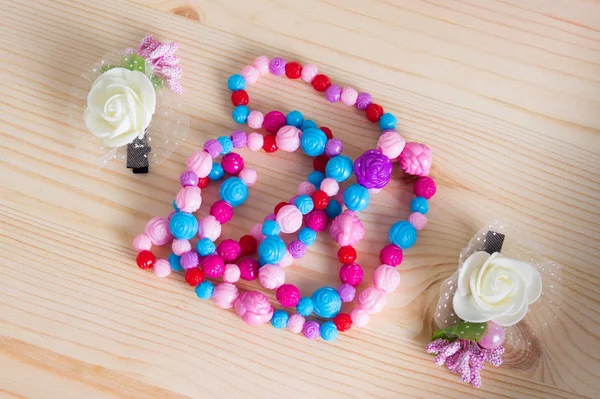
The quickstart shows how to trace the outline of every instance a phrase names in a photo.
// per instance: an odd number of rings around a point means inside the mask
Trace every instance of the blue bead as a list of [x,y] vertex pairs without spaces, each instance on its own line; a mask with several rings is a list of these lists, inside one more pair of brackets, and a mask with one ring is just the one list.
[[312,184],[319,190],[322,182],[325,178],[326,177],[324,173],[319,171],[314,171],[309,174],[309,175],[307,180]]
[[313,305],[312,299],[309,297],[301,297],[296,307],[297,312],[302,316],[308,316],[312,314],[314,308]]
[[243,105],[238,105],[233,109],[232,113],[232,117],[235,122],[239,124],[244,124],[247,120],[248,117],[250,113],[250,109],[247,106]]
[[258,248],[259,262],[261,265],[268,264],[278,264],[283,258],[286,252],[286,246],[284,241],[280,237],[270,236],[272,237],[267,237],[259,244]]
[[222,167],[219,163],[213,163],[212,168],[208,176],[211,181],[217,181],[221,179],[224,175],[224,171]]
[[397,122],[397,118],[393,115],[390,113],[385,113],[380,117],[379,122],[380,130],[393,129],[396,127]]
[[195,289],[196,294],[200,299],[205,300],[209,299],[212,297],[214,290],[214,286],[210,281],[206,280],[199,284]]
[[300,145],[302,149],[306,155],[314,157],[320,155],[324,152],[326,143],[327,141],[327,137],[325,133],[319,129],[315,128],[309,128],[303,132],[300,141]]
[[181,258],[182,257],[175,254],[176,253],[171,253],[168,260],[170,264],[172,271],[174,271],[178,272],[183,270],[183,269],[180,262]]
[[389,239],[391,243],[397,245],[402,249],[406,249],[411,247],[415,244],[417,237],[417,232],[415,228],[407,221],[399,221],[392,225],[389,231]]
[[329,218],[329,219],[333,219],[342,213],[342,206],[337,200],[333,199],[331,199],[328,205],[325,210],[326,213]]
[[331,341],[336,339],[338,335],[338,331],[336,326],[334,322],[328,321],[323,323],[320,327],[320,334],[322,339],[326,341]]
[[316,231],[313,230],[307,227],[303,227],[299,232],[298,235],[298,239],[303,242],[306,246],[313,244],[316,239],[317,235]]
[[221,145],[222,149],[221,154],[224,155],[232,151],[233,147],[233,145],[232,141],[229,137],[223,136],[222,136],[217,139]]
[[338,182],[342,182],[346,180],[351,176],[353,169],[353,164],[352,160],[348,156],[342,155],[338,155],[331,158],[327,163],[325,172],[327,177],[332,178]]
[[275,310],[271,319],[271,322],[272,326],[278,329],[282,329],[286,327],[288,322],[289,316],[287,312],[283,310]]
[[228,203],[234,207],[240,206],[247,200],[248,196],[248,187],[240,178],[236,177],[230,177],[224,181],[221,185],[220,190],[220,198]]
[[172,205],[175,211],[179,211],[179,209],[176,204],[176,200],[173,200]]
[[424,214],[428,213],[428,201],[424,197],[418,196],[413,199],[410,204],[410,208],[412,212],[418,212]]
[[243,76],[242,76],[238,74],[234,74],[229,77],[227,83],[229,90],[234,91],[240,90],[244,90],[246,87],[246,82]]
[[310,120],[304,120],[300,128],[303,132],[304,131],[308,129],[315,129],[318,127],[316,123],[314,121]]
[[304,118],[301,112],[297,111],[298,110],[294,110],[289,113],[288,114],[286,118],[286,124],[294,126],[300,129],[304,121]]
[[281,229],[278,223],[274,220],[268,220],[263,223],[262,230],[262,234],[268,237],[273,236],[278,236],[281,231]]
[[189,240],[193,238],[198,231],[198,222],[194,215],[187,213],[181,212],[177,212],[171,217],[170,224],[170,230],[172,234],[176,239]]
[[321,287],[314,292],[311,299],[314,307],[315,314],[324,318],[332,318],[338,314],[341,308],[342,302],[337,290],[331,287]]
[[208,238],[201,238],[196,245],[196,250],[200,256],[207,256],[212,254],[216,251],[216,247],[213,241]]
[[300,211],[303,215],[307,214],[308,213],[314,209],[314,204],[312,198],[309,196],[304,194],[299,196],[295,200],[294,204]]
[[370,194],[366,188],[359,184],[353,184],[348,187],[344,193],[344,203],[347,208],[355,212],[359,212],[367,208],[369,203],[370,198]]

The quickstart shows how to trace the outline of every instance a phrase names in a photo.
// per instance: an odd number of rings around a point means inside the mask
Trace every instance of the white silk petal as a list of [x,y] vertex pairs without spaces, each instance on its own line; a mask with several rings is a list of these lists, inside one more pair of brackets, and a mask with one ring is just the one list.
[[472,272],[481,266],[489,257],[489,254],[484,251],[479,251],[474,253],[466,259],[461,268],[458,275],[457,282],[458,287],[457,290],[460,295],[467,295],[471,292],[470,287],[470,276],[474,273]]
[[131,142],[136,138],[137,134],[137,132],[133,131],[125,134],[122,134],[113,138],[105,139],[103,140],[103,144],[107,147],[119,147],[127,144]]
[[497,324],[506,327],[512,326],[512,325],[516,324],[524,318],[527,312],[528,308],[527,298],[524,297],[525,300],[519,304],[520,306],[515,308],[515,310],[503,315],[496,316],[491,320]]
[[542,281],[541,276],[538,270],[533,269],[535,273],[533,275],[532,280],[530,285],[527,289],[527,293],[528,303],[531,304],[537,301],[540,297],[542,293]]
[[108,138],[113,134],[114,128],[108,124],[105,120],[95,115],[89,108],[84,111],[84,120],[85,124],[88,129],[93,135],[102,139]]
[[453,305],[454,313],[460,318],[465,321],[472,322],[485,322],[491,318],[480,309],[473,301],[473,297],[469,295],[467,296],[463,296],[457,293],[453,296]]

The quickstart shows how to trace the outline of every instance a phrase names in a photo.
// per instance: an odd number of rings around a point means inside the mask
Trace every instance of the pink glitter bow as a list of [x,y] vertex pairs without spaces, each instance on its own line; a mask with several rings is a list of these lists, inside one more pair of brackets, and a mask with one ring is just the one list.
[[179,46],[179,42],[173,42],[165,44],[153,39],[153,36],[146,36],[142,41],[137,51],[139,56],[147,60],[152,69],[154,74],[165,79],[167,83],[167,87],[177,94],[181,94],[183,90],[179,82],[182,71],[182,67],[178,65],[180,58],[174,55],[175,52]]
[[502,355],[505,351],[503,346],[491,350],[483,348],[473,341],[469,340],[457,339],[453,342],[443,339],[437,339],[427,345],[426,349],[428,353],[438,354],[435,359],[435,364],[439,366],[444,364],[454,373],[460,374],[463,381],[467,383],[471,383],[476,388],[480,387],[482,382],[480,372],[483,368],[486,361],[494,366],[499,366],[503,363]]

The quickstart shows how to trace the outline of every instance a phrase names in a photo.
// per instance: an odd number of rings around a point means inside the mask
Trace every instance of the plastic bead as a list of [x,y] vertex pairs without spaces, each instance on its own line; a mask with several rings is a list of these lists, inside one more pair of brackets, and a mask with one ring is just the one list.
[[277,57],[272,59],[271,60],[269,66],[269,70],[273,75],[277,76],[281,76],[285,74],[286,68],[286,62],[283,58]]
[[285,283],[285,272],[282,267],[274,264],[267,264],[260,268],[258,278],[261,285],[265,288],[271,290],[277,289]]
[[321,155],[324,151],[327,140],[325,133],[319,129],[313,128],[308,129],[304,130],[300,139],[300,145],[305,154],[309,156],[316,156]]
[[263,55],[256,58],[253,64],[254,66],[258,71],[261,75],[265,75],[269,73],[269,58]]
[[302,226],[303,219],[303,215],[297,207],[293,205],[286,205],[278,212],[276,216],[276,220],[277,224],[281,227],[281,231],[285,234],[293,233],[299,230]]
[[358,183],[368,189],[374,188],[381,189],[385,187],[390,182],[392,171],[392,163],[390,159],[377,150],[369,150],[365,152],[355,160],[353,169]]
[[264,117],[263,123],[263,127],[268,133],[272,134],[276,134],[282,127],[286,125],[286,116],[280,111],[275,110],[267,113]]
[[226,239],[221,242],[217,247],[217,252],[220,257],[226,262],[232,262],[238,259],[241,255],[241,248],[240,244],[236,241],[231,239]]
[[275,237],[279,235],[281,231],[281,228],[276,221],[270,220],[263,222],[262,230],[262,234],[266,236],[266,237],[275,236]]
[[283,151],[288,152],[294,152],[299,148],[300,144],[300,137],[301,131],[297,127],[289,125],[281,127],[277,133],[276,139],[276,143],[277,147]]
[[257,248],[258,244],[255,238],[250,235],[245,235],[241,237],[239,242],[241,247],[242,253],[242,254],[247,255],[251,255],[255,253],[256,253]]
[[334,138],[332,138],[327,141],[325,149],[325,154],[330,157],[334,157],[340,154],[343,150],[343,144],[340,139]]
[[218,157],[221,153],[223,149],[221,143],[217,140],[210,139],[205,142],[204,147],[204,151],[208,152],[213,159]]
[[218,201],[214,202],[210,209],[210,215],[214,216],[217,221],[221,224],[225,224],[232,218],[233,214],[233,209],[231,205],[223,200]]
[[251,235],[256,239],[258,243],[262,242],[266,236],[262,233],[262,225],[263,224],[259,223],[254,225],[253,226],[250,231],[250,235]]
[[[230,137],[225,136],[221,136],[216,140],[218,140],[222,147],[222,149],[221,154],[224,155],[228,154],[233,150],[234,146],[232,141]],[[237,154],[236,154],[236,155],[240,156]]]
[[237,176],[244,167],[244,160],[239,154],[235,153],[229,153],[224,155],[222,159],[221,164],[225,172],[226,173],[232,176]]
[[235,285],[230,283],[221,283],[215,287],[213,292],[212,299],[218,307],[226,309],[232,308],[237,299],[239,295],[239,291]]
[[307,119],[306,121],[305,119],[301,127],[301,130],[304,131],[308,129],[318,129],[318,127],[316,123],[314,121]]
[[428,213],[428,203],[426,199],[422,197],[414,197],[410,204],[410,208],[412,212],[418,212],[424,214]]
[[338,293],[340,296],[341,300],[345,303],[349,303],[353,301],[355,297],[356,292],[356,288],[350,284],[344,283],[338,289]]
[[400,156],[400,165],[404,172],[410,175],[421,176],[429,175],[432,162],[432,153],[430,148],[424,144],[413,142],[408,142],[405,146],[403,151]]
[[384,113],[379,119],[379,125],[381,130],[394,129],[396,128],[397,120],[397,119],[393,114],[389,113]]
[[427,222],[427,216],[419,212],[414,212],[409,216],[408,221],[417,231],[421,230],[426,226]]
[[247,142],[247,136],[246,132],[239,130],[232,132],[230,138],[232,142],[234,148],[239,149],[243,148],[246,146]]
[[383,292],[375,287],[368,287],[359,294],[358,299],[359,307],[363,310],[369,314],[379,313],[384,307],[386,302],[385,296]]
[[177,239],[189,240],[193,238],[198,231],[198,222],[192,214],[180,212],[176,212],[171,219],[169,224],[169,228],[172,235],[174,237]]
[[288,313],[283,310],[275,310],[271,319],[271,323],[273,327],[278,329],[282,329],[286,327],[289,319],[289,317]]
[[170,255],[168,260],[172,270],[178,272],[183,270],[183,269],[180,262],[181,258],[182,257],[177,255],[173,253]]
[[311,196],[314,206],[314,208],[318,210],[325,210],[330,200],[328,195],[324,191],[318,190],[311,195]]
[[196,246],[196,250],[200,256],[207,256],[212,254],[216,252],[216,247],[213,241],[208,238],[202,238],[197,242]]
[[305,318],[299,314],[295,313],[291,315],[290,315],[288,320],[287,325],[289,329],[292,333],[297,334],[301,332],[305,323]]
[[[246,119],[247,119],[248,126],[253,129],[260,129],[262,126],[264,119],[264,115],[259,111],[253,110],[251,111],[250,111]],[[261,144],[258,149],[262,148],[262,142]],[[253,149],[251,148],[252,151],[257,151],[257,149]],[[257,134],[259,133],[254,133]]]
[[354,245],[364,238],[364,228],[360,220],[353,211],[347,209],[334,219],[330,227],[330,233],[339,246],[343,246]]
[[307,181],[303,182],[301,182],[298,187],[297,194],[300,195],[312,195],[316,190],[315,186],[311,183]]
[[307,195],[300,195],[295,199],[294,204],[303,215],[307,214],[308,213],[314,209],[314,205],[313,201],[311,197]]
[[249,66],[245,66],[241,71],[240,74],[245,80],[248,85],[252,85],[258,81],[260,73],[256,67],[248,65]]
[[383,114],[383,108],[379,105],[374,103],[370,103],[366,108],[365,113],[366,111],[366,116],[368,120],[375,123],[378,122]]
[[181,186],[185,187],[186,186],[197,186],[198,182],[198,177],[195,172],[189,170],[184,172],[180,175],[180,182]]
[[356,287],[363,280],[364,274],[362,267],[356,262],[351,263],[343,264],[339,272],[339,277],[342,283],[346,283]]
[[214,285],[209,281],[204,281],[195,288],[195,292],[199,299],[204,300],[210,299],[212,297],[214,290]]
[[227,83],[229,90],[234,91],[240,90],[244,90],[246,87],[246,82],[243,76],[242,76],[238,74],[234,74],[229,77]]
[[181,265],[184,270],[192,269],[193,268],[197,268],[199,264],[199,257],[197,253],[195,252],[191,252],[191,251],[182,255],[180,262]]
[[339,185],[337,181],[335,179],[331,178],[324,178],[320,185],[320,190],[321,190],[331,197],[337,194],[339,190]]
[[424,198],[428,200],[436,194],[437,188],[435,182],[431,177],[425,176],[420,176],[416,181],[413,188],[416,195]]
[[327,341],[331,341],[336,339],[338,335],[338,331],[335,323],[330,321],[328,321],[323,323],[320,327],[320,335],[323,340]]
[[325,173],[326,169],[326,166],[330,158],[325,155],[321,155],[316,157],[315,157],[313,161],[313,168],[315,171],[319,171]]
[[186,271],[185,275],[185,279],[188,284],[193,287],[195,287],[204,281],[204,272],[196,267],[195,268],[191,268]]
[[258,247],[259,263],[264,264],[275,264],[279,263],[285,254],[286,248],[285,243],[278,237],[267,237],[260,243]]
[[331,103],[335,103],[339,101],[340,101],[342,90],[340,86],[336,84],[331,84],[325,91],[325,99]]
[[288,205],[288,202],[282,201],[277,204],[274,209],[274,215],[277,215],[280,210],[285,206]]
[[315,232],[319,232],[325,230],[327,226],[328,218],[326,213],[322,210],[315,209],[308,213],[305,217],[305,223],[307,227],[315,231]]
[[325,171],[327,177],[332,178],[338,182],[342,182],[346,180],[351,176],[353,169],[353,165],[352,160],[348,157],[344,155],[339,155],[330,159],[327,163]]
[[189,156],[186,162],[187,169],[194,172],[199,178],[207,177],[212,168],[212,158],[207,152],[203,151],[197,151]]
[[239,261],[238,266],[240,270],[240,275],[241,279],[248,281],[254,280],[258,278],[260,266],[258,262],[251,258],[244,258]]
[[392,225],[389,231],[389,238],[391,243],[396,245],[404,250],[411,247],[415,244],[417,237],[417,231],[409,222],[405,221],[399,221]]
[[491,321],[487,321],[487,328],[485,334],[479,339],[478,344],[482,347],[486,349],[492,350],[497,348],[503,345],[505,341],[506,335],[506,328],[495,323]]
[[359,212],[367,208],[370,200],[370,195],[367,189],[363,186],[359,184],[353,184],[348,187],[344,193],[344,203],[347,208],[356,212]]
[[265,152],[270,153],[276,152],[278,148],[276,142],[276,136],[274,135],[266,135],[265,137],[264,135],[263,149]]
[[283,284],[277,289],[276,296],[277,299],[280,304],[285,307],[295,307],[298,303],[300,299],[300,293],[299,289],[295,286],[291,284]]
[[246,201],[248,197],[248,188],[246,184],[239,178],[235,177],[230,177],[223,182],[220,189],[220,198],[235,207],[242,205]]
[[327,76],[323,74],[317,74],[313,79],[311,83],[314,89],[319,92],[325,92],[327,88],[331,85],[331,81],[328,76]]
[[310,316],[313,312],[314,308],[312,299],[309,297],[301,297],[296,307],[296,311],[302,316]]
[[357,99],[355,104],[358,110],[365,110],[372,102],[372,97],[369,93],[363,92],[362,92],[358,94]]
[[305,337],[309,339],[315,339],[320,336],[320,327],[318,322],[313,320],[310,320],[305,322],[303,327],[302,332]]
[[315,186],[315,188],[319,189],[322,182],[326,177],[324,173],[319,171],[314,171],[309,174],[309,175],[307,179],[309,182]]
[[[138,251],[138,252],[141,251],[145,250],[149,251],[150,250],[152,246],[152,242],[150,238],[146,235],[144,234],[140,234],[134,238],[133,245],[134,249]],[[310,203],[312,204],[312,199],[309,198],[311,197],[305,196],[310,199]],[[312,206],[311,204],[311,208],[312,210]]]
[[139,268],[142,269],[147,269],[151,268],[154,264],[156,260],[156,259],[153,253],[149,251],[145,250],[139,252],[136,258],[136,262]]
[[243,168],[238,175],[239,178],[249,187],[255,184],[255,183],[257,179],[257,173],[254,169],[248,168]]
[[318,70],[316,66],[312,64],[305,64],[302,70],[302,74],[301,76],[304,81],[308,83],[311,83],[318,73]]
[[317,234],[316,231],[310,228],[306,227],[305,227],[300,230],[297,238],[307,246],[313,244],[316,239]]
[[348,106],[352,106],[355,105],[358,97],[358,92],[354,89],[351,87],[346,87],[342,89],[341,97],[341,101],[344,105]]
[[197,186],[202,189],[203,188],[207,187],[210,181],[210,180],[207,175],[206,177],[198,178],[198,184]]
[[170,265],[168,261],[164,259],[158,259],[153,266],[153,272],[157,277],[162,278],[166,277],[171,274],[171,269]]
[[349,314],[345,313],[339,313],[338,315],[334,317],[333,322],[334,322],[336,327],[339,332],[343,332],[347,331],[351,328],[352,324],[352,320]]
[[288,249],[289,252],[292,257],[292,258],[297,259],[302,258],[306,253],[307,248],[306,245],[302,241],[298,240],[294,240],[289,244]]
[[328,218],[333,220],[334,219],[339,215],[342,213],[342,206],[337,200],[333,199],[331,199],[325,211]]
[[376,149],[391,160],[398,158],[402,152],[406,144],[404,138],[394,130],[390,130],[383,133],[380,137],[378,141]]
[[274,311],[267,297],[262,293],[255,291],[248,291],[240,295],[235,302],[234,307],[236,312],[246,324],[253,326],[263,324],[269,322],[272,318],[274,314]]
[[368,324],[370,317],[368,313],[364,310],[360,308],[354,308],[350,314],[353,324],[354,325],[360,328],[365,326]]
[[170,231],[169,227],[170,221],[166,218],[158,217],[154,217],[146,224],[145,229],[145,234],[151,241],[153,245],[161,246],[166,244],[171,241],[173,237]]
[[338,250],[337,255],[338,260],[343,264],[349,264],[353,263],[356,259],[357,257],[357,253],[354,247],[350,246],[343,246]]
[[213,163],[213,166],[208,176],[211,181],[219,181],[224,175],[224,171],[222,167],[219,163]]
[[299,128],[301,127],[304,121],[304,119],[302,113],[296,110],[294,110],[289,113],[288,114],[286,118],[286,125],[295,126],[293,127]]
[[335,289],[331,287],[323,287],[316,290],[311,297],[314,309],[313,310],[316,315],[325,318],[331,318],[338,314],[341,308],[341,300],[339,295]]
[[248,119],[250,112],[249,108],[245,105],[238,105],[233,109],[232,113],[232,117],[235,122],[239,124],[244,124]]
[[399,285],[400,281],[400,275],[394,266],[387,265],[384,264],[379,266],[375,271],[373,276],[373,280],[376,288],[377,288],[386,294],[389,294],[396,290]]
[[222,276],[224,272],[225,266],[223,259],[219,255],[212,254],[203,258],[201,262],[201,266],[207,278],[218,278]]
[[181,188],[176,196],[175,203],[179,211],[190,213],[197,211],[200,207],[202,202],[201,191],[196,185],[192,186],[185,186]]
[[297,79],[301,77],[302,73],[302,67],[300,63],[293,61],[288,63],[285,66],[285,75],[290,79]]
[[320,129],[325,133],[328,140],[334,139],[333,138],[333,134],[331,130],[327,127],[321,126]]
[[396,267],[401,264],[403,256],[402,249],[396,245],[392,244],[388,244],[381,249],[379,257],[381,263]]
[[207,238],[213,241],[217,240],[221,233],[221,225],[214,216],[210,215],[204,218],[199,222],[198,227],[198,238]]

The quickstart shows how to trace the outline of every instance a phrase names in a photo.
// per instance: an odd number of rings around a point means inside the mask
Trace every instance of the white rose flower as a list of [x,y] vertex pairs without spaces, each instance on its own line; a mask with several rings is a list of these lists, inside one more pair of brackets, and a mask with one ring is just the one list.
[[474,253],[466,259],[458,274],[458,283],[457,290],[453,298],[453,306],[455,314],[466,322],[484,322],[491,321],[502,326],[510,326],[516,324],[526,315],[529,305],[539,299],[542,291],[542,283],[540,274],[532,265],[504,256],[497,252],[491,255],[483,251]]
[[136,137],[140,138],[144,136],[145,130],[149,125],[156,108],[156,93],[151,81],[144,73],[123,68],[113,68],[100,75],[93,84],[87,98],[87,107],[84,114],[85,124],[92,134],[101,139],[103,144],[108,147],[118,147],[132,142]]

